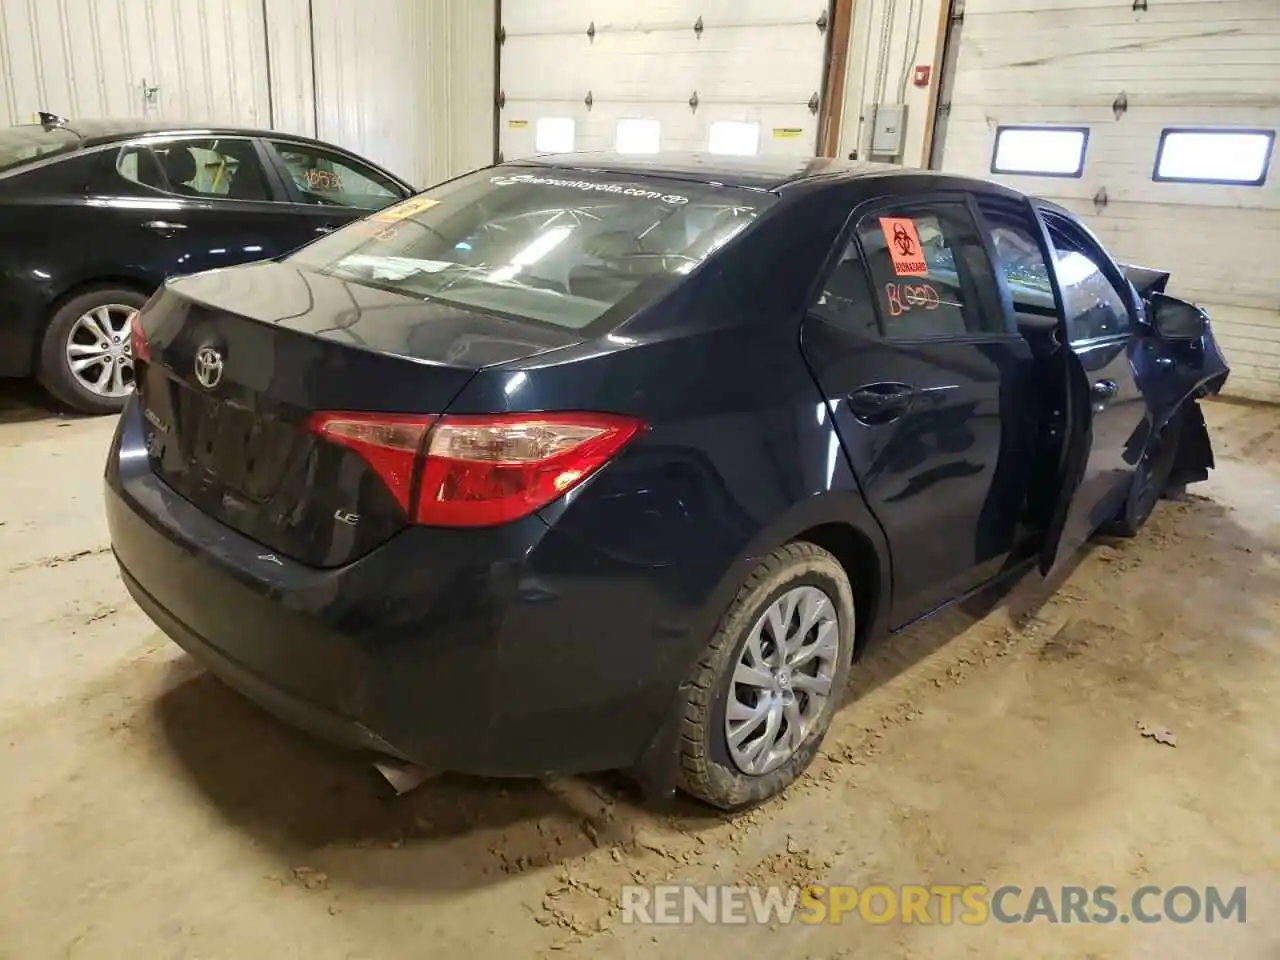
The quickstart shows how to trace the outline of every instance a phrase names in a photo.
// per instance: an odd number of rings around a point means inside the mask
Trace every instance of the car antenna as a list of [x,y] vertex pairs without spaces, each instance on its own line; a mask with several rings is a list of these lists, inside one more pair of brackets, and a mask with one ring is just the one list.
[[51,112],[41,111],[37,114],[40,124],[47,130],[58,128],[63,126],[70,121]]

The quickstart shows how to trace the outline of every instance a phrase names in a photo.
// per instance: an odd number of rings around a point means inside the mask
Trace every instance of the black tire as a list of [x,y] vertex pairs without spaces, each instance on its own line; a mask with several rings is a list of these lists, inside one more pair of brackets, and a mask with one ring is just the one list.
[[[855,635],[855,607],[852,587],[840,562],[827,551],[809,542],[791,542],[764,559],[743,584],[682,690],[679,785],[687,793],[726,812],[740,810],[764,802],[781,793],[807,768],[820,748],[847,683]],[[758,775],[743,773],[730,757],[724,720],[733,674],[753,626],[775,600],[788,590],[803,585],[819,586],[834,604],[839,625],[836,667],[829,699],[804,741],[790,758],[772,771]]]
[[76,321],[82,316],[99,307],[116,304],[138,309],[146,302],[147,296],[135,289],[112,286],[103,286],[84,290],[62,304],[54,312],[45,330],[40,349],[36,373],[39,382],[57,401],[78,411],[91,414],[108,414],[120,412],[128,396],[111,398],[96,394],[82,384],[71,368],[67,356],[67,345]]
[[1135,472],[1128,496],[1117,517],[1104,526],[1101,532],[1107,535],[1128,538],[1134,537],[1151,516],[1155,506],[1166,492],[1177,457],[1182,427],[1181,411],[1176,411],[1150,440]]

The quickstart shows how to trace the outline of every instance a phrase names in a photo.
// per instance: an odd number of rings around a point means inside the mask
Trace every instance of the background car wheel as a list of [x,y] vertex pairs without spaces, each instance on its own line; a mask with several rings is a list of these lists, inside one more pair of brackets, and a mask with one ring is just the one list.
[[111,413],[120,411],[133,388],[133,371],[129,335],[129,315],[146,302],[147,296],[128,288],[102,287],[81,292],[58,308],[51,318],[42,342],[38,368],[39,381],[58,401],[85,413]]
[[1165,493],[1177,457],[1181,430],[1181,412],[1175,412],[1150,440],[1135,473],[1128,497],[1118,516],[1101,529],[1104,534],[1122,537],[1134,537],[1149,518],[1156,504]]
[[847,680],[855,632],[855,609],[851,584],[836,557],[814,544],[798,542],[786,545],[767,557],[744,583],[686,684],[681,733],[680,785],[687,793],[724,810],[737,810],[763,802],[784,790],[812,761],[831,722]]

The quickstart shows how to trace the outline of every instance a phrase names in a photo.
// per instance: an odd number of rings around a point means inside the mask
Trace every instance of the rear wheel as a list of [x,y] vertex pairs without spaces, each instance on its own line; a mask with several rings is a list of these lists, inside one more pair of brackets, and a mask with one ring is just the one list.
[[1177,458],[1181,429],[1181,411],[1175,413],[1151,438],[1136,470],[1128,496],[1118,516],[1103,528],[1102,532],[1115,536],[1134,537],[1149,518],[1156,504],[1165,492]]
[[133,370],[129,332],[129,316],[146,302],[146,295],[127,288],[101,287],[84,291],[64,303],[52,316],[42,342],[37,374],[41,383],[57,400],[79,411],[98,414],[119,412],[133,389]]
[[803,772],[817,753],[845,687],[851,659],[855,624],[854,592],[837,558],[816,545],[799,541],[780,548],[761,563],[743,585],[686,684],[681,733],[680,784],[685,791],[723,810],[751,807],[780,793]]

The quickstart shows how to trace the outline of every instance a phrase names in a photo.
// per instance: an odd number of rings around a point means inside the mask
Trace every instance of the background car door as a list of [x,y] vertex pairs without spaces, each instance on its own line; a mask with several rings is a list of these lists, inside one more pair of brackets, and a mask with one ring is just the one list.
[[283,140],[266,140],[266,148],[288,192],[291,203],[290,229],[294,247],[300,246],[348,223],[409,196],[411,191],[380,171],[350,156],[308,144]]
[[1136,381],[1134,367],[1135,333],[1134,298],[1118,267],[1086,231],[1065,217],[1042,210],[1054,256],[1054,270],[1063,310],[1062,334],[1076,363],[1069,366],[1068,396],[1075,416],[1061,499],[1041,560],[1044,573],[1075,551],[1101,524],[1114,517],[1126,498],[1149,431],[1148,407]]
[[868,504],[887,536],[893,561],[892,626],[900,626],[990,577],[999,570],[1018,541],[1038,411],[1033,357],[1028,343],[1016,332],[990,265],[990,259],[965,196],[948,199],[883,204],[856,212],[856,224],[803,324],[804,351],[824,393],[844,449]]
[[94,192],[118,255],[144,259],[166,277],[271,258],[288,251],[288,205],[283,203],[282,188],[264,161],[255,140],[244,137],[207,137],[203,138],[146,138],[105,153],[100,163]]

